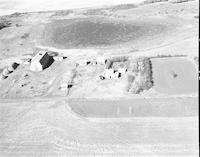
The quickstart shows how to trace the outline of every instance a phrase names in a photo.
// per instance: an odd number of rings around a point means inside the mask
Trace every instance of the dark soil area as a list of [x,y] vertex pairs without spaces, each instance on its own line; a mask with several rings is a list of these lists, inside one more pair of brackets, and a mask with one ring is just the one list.
[[47,25],[44,34],[43,39],[44,39],[43,43],[47,46],[51,46],[61,48],[72,48],[76,47],[80,48],[85,47],[96,47],[107,46],[127,42],[148,36],[152,36],[159,33],[163,32],[165,26],[158,24],[135,22],[129,23],[121,21],[113,21],[105,19],[92,19],[89,18],[85,19],[80,19],[62,20],[58,20],[51,23]]

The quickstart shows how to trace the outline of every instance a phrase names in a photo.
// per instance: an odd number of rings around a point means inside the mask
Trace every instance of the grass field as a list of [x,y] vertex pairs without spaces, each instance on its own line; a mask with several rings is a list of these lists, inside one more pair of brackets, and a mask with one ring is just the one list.
[[198,89],[198,75],[196,69],[192,63],[186,59],[182,58],[178,58],[174,57],[175,58],[162,58],[152,59],[153,70],[154,88],[157,91],[162,93],[173,94],[190,94],[197,93]]

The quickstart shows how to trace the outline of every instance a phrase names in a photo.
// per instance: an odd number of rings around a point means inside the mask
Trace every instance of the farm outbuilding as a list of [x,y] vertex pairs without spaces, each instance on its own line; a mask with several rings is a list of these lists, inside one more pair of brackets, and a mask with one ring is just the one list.
[[[123,74],[127,71],[124,71],[124,73],[121,72],[123,71],[117,71],[113,69],[105,69],[105,70],[102,75],[99,76],[101,80],[108,79],[117,79],[121,77],[122,75]],[[124,70],[123,68],[122,70]]]
[[8,70],[11,74],[16,68],[17,70],[17,68],[19,65],[20,64],[15,62],[13,63],[12,64],[12,65],[8,67]]
[[39,53],[34,56],[31,61],[30,70],[35,71],[40,71],[44,70],[44,69],[49,67],[54,61],[53,57],[49,55],[46,51],[42,50],[43,51],[39,51]]

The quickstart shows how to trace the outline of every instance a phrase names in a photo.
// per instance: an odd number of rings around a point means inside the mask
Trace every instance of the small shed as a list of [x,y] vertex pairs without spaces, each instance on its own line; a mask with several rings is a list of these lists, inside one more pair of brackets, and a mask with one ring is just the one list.
[[47,51],[43,50],[40,51],[33,57],[31,61],[30,70],[35,71],[41,71],[49,67],[54,61],[53,57],[48,54]]
[[8,67],[8,70],[11,74],[16,68],[17,70],[17,68],[19,65],[20,64],[15,62],[13,63],[12,64],[12,65]]

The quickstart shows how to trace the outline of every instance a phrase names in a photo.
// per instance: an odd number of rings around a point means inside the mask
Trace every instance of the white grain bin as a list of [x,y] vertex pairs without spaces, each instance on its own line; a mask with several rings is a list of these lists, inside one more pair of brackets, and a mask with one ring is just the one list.
[[0,80],[3,80],[7,78],[10,72],[9,72],[7,68],[5,68],[2,72],[0,78]]
[[67,90],[68,86],[68,83],[66,82],[62,82],[64,83],[61,83],[60,87],[61,91],[63,91]]
[[87,64],[87,60],[80,60],[76,63],[80,66],[86,66]]
[[121,77],[121,73],[119,73],[118,71],[114,73],[113,79],[119,79],[117,78]]
[[96,61],[97,63],[97,64],[101,65],[105,65],[106,61],[107,60],[103,57],[97,57]]
[[91,61],[91,65],[97,65],[97,60],[96,59],[92,59]]
[[103,75],[106,79],[110,79],[115,77],[114,74],[114,69],[105,69],[104,73],[103,71]]
[[127,72],[127,68],[119,68],[118,71],[120,73],[123,75],[124,74]]
[[63,57],[61,56],[55,56],[52,58],[56,61],[62,61],[63,59]]
[[7,76],[10,74],[10,70],[9,72],[8,68],[4,68],[3,72],[2,70],[2,75]]
[[31,61],[27,60],[28,61],[24,61],[23,64],[26,65],[30,65],[31,63]]
[[35,54],[37,55],[33,57],[31,61],[30,70],[35,71],[41,71],[48,67],[52,64],[54,60],[53,57],[48,55],[48,53],[44,50],[42,50],[37,53],[39,54]]

